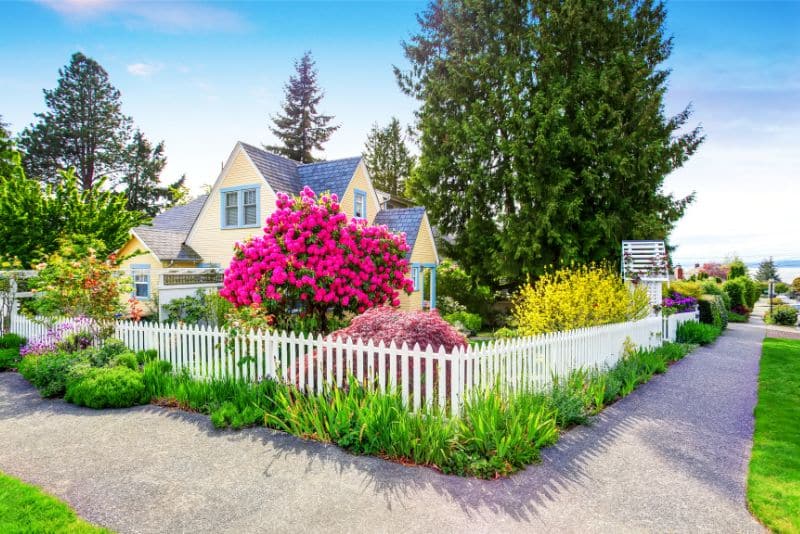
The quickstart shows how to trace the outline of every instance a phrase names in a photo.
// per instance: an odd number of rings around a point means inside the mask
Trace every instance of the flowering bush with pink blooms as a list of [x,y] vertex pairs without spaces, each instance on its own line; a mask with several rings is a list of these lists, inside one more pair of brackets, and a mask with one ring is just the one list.
[[371,309],[354,319],[348,327],[335,331],[330,336],[334,338],[338,337],[367,340],[372,339],[376,344],[381,341],[388,344],[393,341],[399,348],[405,342],[410,348],[417,344],[424,350],[429,345],[436,351],[443,346],[448,353],[455,347],[467,347],[467,339],[454,327],[439,316],[437,312],[415,311],[403,311],[384,306]]
[[408,276],[409,264],[405,257],[409,249],[404,236],[392,234],[385,226],[368,226],[364,220],[350,219],[342,212],[336,195],[323,195],[318,198],[307,186],[297,198],[278,193],[277,208],[267,219],[264,234],[236,245],[234,258],[225,273],[221,295],[237,306],[255,306],[276,317],[276,326],[281,327],[294,311],[300,310],[300,315],[317,318],[317,330],[327,332],[327,312],[341,318],[345,312],[361,313],[370,308],[386,304],[399,306],[399,291],[413,291],[413,282]]

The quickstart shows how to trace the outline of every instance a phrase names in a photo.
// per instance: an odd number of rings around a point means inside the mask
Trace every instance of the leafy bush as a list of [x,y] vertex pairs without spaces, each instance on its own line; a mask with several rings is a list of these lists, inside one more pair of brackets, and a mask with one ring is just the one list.
[[[478,333],[482,325],[482,320],[480,315],[467,312],[456,312],[443,317],[446,321],[460,330],[465,330],[471,333]],[[460,324],[462,328],[458,328]]]
[[646,317],[650,311],[649,297],[643,287],[628,288],[616,271],[607,266],[590,265],[571,269],[565,268],[544,275],[533,284],[523,286],[513,300],[513,314],[522,335],[530,335],[640,319]]
[[442,306],[441,298],[451,299],[465,307],[465,311],[476,313],[487,323],[491,320],[491,309],[494,299],[490,287],[475,283],[468,273],[457,264],[449,259],[444,259],[437,268],[437,303],[443,316],[460,310],[456,309],[448,310],[448,303]]
[[784,294],[788,293],[790,289],[791,289],[789,285],[783,282],[778,282],[774,284],[774,288],[773,289],[776,294]]
[[71,377],[67,383],[65,401],[81,406],[85,406],[96,409],[109,408],[123,408],[147,403],[148,399],[143,381],[142,373],[120,366],[118,367],[93,368],[75,377]]
[[723,285],[723,289],[730,299],[730,308],[731,310],[742,307],[747,307],[748,297],[748,288],[746,280],[740,277],[741,278],[736,278],[726,281]]
[[334,338],[338,337],[367,340],[371,339],[376,343],[382,341],[387,344],[394,341],[397,346],[407,343],[410,348],[418,343],[423,349],[430,345],[435,351],[442,347],[449,352],[456,346],[467,347],[467,339],[451,325],[444,320],[435,312],[416,311],[412,312],[398,310],[387,307],[377,307],[369,310],[353,319],[349,327],[335,331],[330,336]]
[[676,334],[676,338],[679,343],[686,343],[703,345],[707,345],[714,342],[721,333],[721,329],[715,325],[702,323],[693,321],[688,321],[679,325]]
[[246,427],[258,425],[263,423],[266,413],[262,408],[254,405],[248,405],[241,409],[232,402],[226,400],[221,406],[212,412],[210,417],[213,425],[217,428],[230,428],[237,430]]
[[19,350],[16,348],[2,348],[0,351],[0,371],[5,371],[9,369],[13,369],[17,367],[17,365],[21,358],[19,354]]
[[109,367],[124,367],[128,368],[132,370],[139,370],[139,364],[136,355],[132,352],[125,352],[112,358],[109,362]]
[[37,389],[42,397],[53,397],[62,396],[65,392],[68,375],[72,366],[80,362],[87,362],[87,357],[82,354],[59,352],[40,355],[32,355],[22,358],[18,366],[18,371],[25,378]]
[[735,311],[730,311],[728,314],[728,319],[729,323],[747,323],[749,320],[749,312],[746,314],[739,313]]
[[670,282],[668,288],[666,283],[664,283],[662,292],[667,295],[669,291],[673,291],[682,295],[698,298],[704,293],[701,282],[677,280]]
[[715,281],[707,280],[701,283],[701,287],[704,294],[711,295],[722,295],[724,292],[721,285]]
[[505,339],[517,337],[519,335],[517,330],[510,328],[506,327],[502,327],[494,332],[493,336],[498,339]]
[[21,356],[34,355],[39,355],[56,352],[62,350],[70,352],[85,349],[98,341],[101,336],[101,329],[97,322],[87,317],[81,316],[61,322],[51,328],[42,336],[29,340],[20,349]]
[[747,276],[748,272],[747,268],[743,261],[737,258],[729,264],[729,269],[728,278],[729,280]]
[[770,304],[774,306],[778,306],[783,305],[785,304],[784,300],[779,297],[774,297],[770,299]]
[[212,292],[199,289],[194,296],[188,296],[173,300],[162,306],[167,315],[167,322],[172,323],[182,322],[193,325],[222,326],[228,313],[232,310],[233,306],[229,301],[219,295],[216,291]]
[[26,339],[23,337],[13,333],[8,333],[0,336],[0,349],[20,349],[20,347],[26,343]]
[[156,350],[152,349],[137,351],[135,355],[137,362],[141,367],[147,363],[158,359],[158,354]]
[[727,309],[720,295],[703,295],[698,301],[699,318],[702,323],[714,325],[722,331],[727,325]]
[[458,312],[463,312],[468,311],[466,307],[455,299],[449,296],[443,296],[437,295],[436,306],[438,312],[443,316]]
[[789,326],[793,326],[797,324],[798,320],[798,310],[792,306],[782,305],[773,309],[771,313],[768,312],[765,317],[766,323],[771,324]]
[[90,351],[90,360],[92,365],[96,367],[105,367],[114,358],[129,351],[126,345],[121,340],[115,339],[107,339],[101,347]]

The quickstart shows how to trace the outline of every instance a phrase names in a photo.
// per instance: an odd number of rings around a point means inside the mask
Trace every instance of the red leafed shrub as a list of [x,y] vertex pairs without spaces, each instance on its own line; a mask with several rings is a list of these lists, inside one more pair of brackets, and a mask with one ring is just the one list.
[[334,339],[337,337],[367,340],[372,339],[376,344],[382,341],[387,345],[393,341],[399,348],[405,341],[410,349],[417,343],[423,351],[429,344],[436,351],[443,346],[448,353],[456,346],[467,347],[467,339],[451,325],[441,318],[437,312],[417,311],[413,312],[403,311],[383,306],[369,309],[364,313],[355,318],[347,328],[334,331],[331,335]]

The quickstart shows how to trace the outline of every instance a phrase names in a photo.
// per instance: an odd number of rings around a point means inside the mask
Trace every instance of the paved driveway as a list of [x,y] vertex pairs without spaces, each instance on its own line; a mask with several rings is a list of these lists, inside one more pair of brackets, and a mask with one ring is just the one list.
[[763,530],[745,509],[744,485],[751,441],[759,354],[763,330],[734,325],[713,347],[700,350],[604,412],[593,425],[568,432],[556,446],[545,451],[543,462],[505,480],[485,481],[443,476],[429,469],[405,467],[373,458],[351,456],[341,450],[265,429],[230,432],[216,432],[205,417],[151,406],[100,412],[40,398],[18,374],[0,374],[0,470],[41,486],[69,502],[84,518],[122,532],[475,532],[565,531],[570,532],[673,531],[754,532]]

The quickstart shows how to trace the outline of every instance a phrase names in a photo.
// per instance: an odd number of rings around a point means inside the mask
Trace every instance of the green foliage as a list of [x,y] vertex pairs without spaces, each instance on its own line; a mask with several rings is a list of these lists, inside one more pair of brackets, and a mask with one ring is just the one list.
[[19,349],[17,348],[0,348],[0,371],[4,371],[16,368],[20,360]]
[[776,294],[785,294],[789,292],[791,287],[787,284],[782,282],[778,282],[774,284],[774,288],[773,289]]
[[38,275],[30,280],[29,285],[36,293],[36,297],[26,304],[38,316],[73,317],[85,316],[101,322],[110,321],[123,310],[121,295],[130,289],[126,278],[119,276],[116,260],[99,258],[96,251],[103,248],[104,244],[94,241],[84,242],[64,243],[59,250],[48,257],[46,263],[38,266],[39,270]]
[[703,345],[707,345],[713,343],[721,333],[721,329],[716,325],[692,321],[688,321],[679,325],[676,334],[676,338],[679,343],[686,343]]
[[723,295],[724,292],[722,286],[714,280],[704,280],[700,285],[702,289],[702,294],[713,295]]
[[233,304],[219,295],[216,291],[211,292],[199,289],[194,296],[188,296],[173,300],[162,307],[167,315],[167,322],[174,323],[182,322],[192,325],[198,325],[221,326],[225,324],[227,315],[231,313],[234,308]]
[[494,332],[493,336],[498,339],[504,339],[518,337],[519,335],[518,331],[514,329],[506,327],[502,327]]
[[482,320],[480,315],[467,312],[455,312],[443,317],[447,322],[455,326],[460,325],[464,329],[474,334],[479,332],[482,325]]
[[747,307],[748,295],[748,288],[747,283],[744,278],[739,277],[739,278],[730,279],[723,284],[723,289],[730,299],[731,309],[733,309],[740,306]]
[[728,311],[722,296],[718,295],[703,295],[698,300],[699,322],[713,325],[723,331],[727,326],[727,319]]
[[80,519],[68,505],[34,486],[22,482],[0,472],[0,532],[19,534],[48,533],[79,534],[110,534],[110,531],[103,528],[96,527]]
[[123,408],[141,404],[146,404],[149,400],[144,386],[142,373],[122,366],[113,367],[93,368],[70,378],[67,382],[65,400],[80,406],[85,406],[96,409],[111,408]]
[[0,337],[0,349],[17,349],[26,343],[26,339],[21,336],[14,333],[6,333]]
[[740,314],[731,310],[728,314],[728,323],[747,323],[749,320],[749,315]]
[[132,370],[139,370],[139,365],[136,354],[132,352],[125,352],[114,357],[109,363],[109,367],[125,367]]
[[406,136],[404,136],[400,122],[396,117],[392,117],[388,125],[381,127],[376,123],[372,127],[368,135],[364,150],[363,157],[373,184],[377,189],[387,192],[394,196],[404,197],[405,193],[405,182],[415,164],[415,158],[411,153],[406,144]]
[[796,308],[786,305],[779,305],[765,315],[765,321],[769,324],[788,326],[793,326],[797,325],[798,319],[798,312]]
[[761,281],[765,281],[774,280],[780,282],[780,277],[774,261],[772,257],[770,257],[761,261],[755,276],[756,280]]
[[796,277],[792,282],[792,291],[795,293],[800,293],[800,277]]
[[254,405],[248,405],[241,409],[231,401],[225,401],[219,408],[211,412],[210,418],[215,428],[229,428],[236,430],[246,427],[259,425],[263,423],[266,413],[262,408]]
[[124,342],[118,339],[110,338],[105,340],[101,347],[87,351],[89,354],[89,362],[95,367],[103,367],[109,364],[112,359],[129,351]]
[[142,366],[149,362],[153,361],[158,359],[158,354],[156,350],[152,349],[137,351],[135,355],[138,365]]
[[42,397],[56,397],[63,396],[65,392],[68,376],[72,367],[78,363],[87,362],[88,358],[84,354],[74,353],[56,352],[58,353],[50,353],[39,356],[30,355],[23,358],[18,365],[18,372],[36,388]]
[[502,2],[479,0],[472,2],[432,2],[420,19],[420,29],[403,47],[411,68],[405,72],[395,69],[401,89],[419,101],[418,124],[421,153],[419,165],[408,185],[413,197],[426,208],[441,233],[455,235],[455,245],[447,252],[484,284],[518,286],[545,272],[547,266],[620,259],[620,238],[665,239],[693,197],[677,198],[662,192],[665,175],[682,166],[704,140],[699,128],[686,127],[691,114],[689,107],[672,117],[664,116],[664,98],[669,72],[664,68],[673,47],[665,29],[666,9],[660,2]]
[[663,285],[663,294],[669,294],[669,290],[682,294],[680,295],[690,296],[697,299],[704,293],[702,283],[695,281],[676,280],[669,283],[668,286],[665,282]]
[[588,417],[584,400],[573,387],[555,382],[552,390],[548,396],[549,403],[555,413],[556,424],[561,428],[568,428],[572,426],[583,424],[587,421]]
[[763,344],[758,383],[758,401],[754,411],[755,425],[747,486],[747,498],[749,506],[755,516],[774,533],[800,533],[800,467],[797,462],[800,457],[800,407],[797,396],[800,389],[800,341],[766,338]]
[[162,187],[159,183],[160,175],[167,162],[165,154],[165,149],[163,141],[153,146],[141,131],[137,129],[133,136],[124,153],[125,167],[121,177],[121,182],[124,187],[128,210],[143,212],[150,217],[154,216],[169,203],[172,194],[169,189],[178,187],[184,183],[184,177],[174,184]]
[[340,126],[329,126],[334,117],[320,113],[317,108],[325,93],[318,86],[315,64],[310,52],[306,52],[300,60],[295,62],[296,75],[290,77],[288,82],[284,87],[285,99],[282,105],[283,112],[271,117],[275,126],[269,130],[281,141],[282,145],[264,147],[269,151],[303,163],[309,163],[315,161],[312,150],[323,150],[323,145]]
[[[451,299],[466,307],[467,311],[479,314],[487,323],[491,318],[491,308],[494,300],[490,287],[475,282],[465,270],[451,260],[445,258],[437,268],[437,299]],[[442,309],[442,313],[461,311],[457,309],[448,310]],[[430,282],[426,281],[427,288]]]
[[740,259],[736,258],[728,265],[729,269],[728,280],[730,280],[742,277],[748,277],[748,270],[744,262]]
[[98,255],[103,256],[112,253],[127,242],[130,229],[147,220],[143,214],[127,211],[125,196],[103,187],[103,179],[98,181],[94,191],[81,191],[73,169],[65,172],[61,171],[58,183],[44,188],[34,180],[24,178],[13,180],[0,180],[0,235],[5,236],[0,242],[0,256],[10,258],[17,257],[22,263],[23,267],[28,268],[43,258],[57,251],[63,243],[83,239],[101,243],[97,250]]

